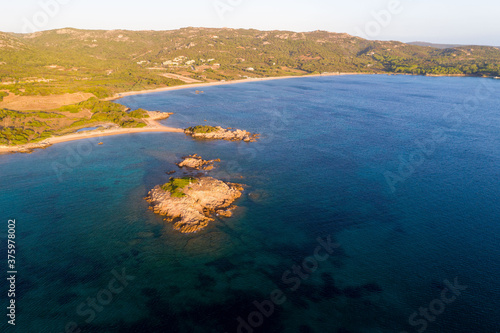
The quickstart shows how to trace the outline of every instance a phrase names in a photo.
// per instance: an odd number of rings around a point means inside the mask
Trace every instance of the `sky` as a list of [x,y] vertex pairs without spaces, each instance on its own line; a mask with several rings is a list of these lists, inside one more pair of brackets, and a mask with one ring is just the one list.
[[29,32],[69,27],[89,29],[170,30],[189,26],[204,27],[252,28],[262,30],[279,30],[304,31],[323,30],[346,33],[369,39],[386,40],[396,40],[405,42],[418,41],[452,44],[471,44],[500,46],[500,0],[342,0],[307,0],[142,0],[28,0],[16,1],[0,0],[0,31],[9,32]]

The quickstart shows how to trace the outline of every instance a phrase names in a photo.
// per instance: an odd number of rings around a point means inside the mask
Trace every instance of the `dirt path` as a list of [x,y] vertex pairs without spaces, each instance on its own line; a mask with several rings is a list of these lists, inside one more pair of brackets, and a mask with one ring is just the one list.
[[158,74],[160,75],[168,78],[177,79],[182,81],[186,83],[200,83],[203,81],[198,80],[188,77],[176,74],[166,73],[162,73],[164,74]]

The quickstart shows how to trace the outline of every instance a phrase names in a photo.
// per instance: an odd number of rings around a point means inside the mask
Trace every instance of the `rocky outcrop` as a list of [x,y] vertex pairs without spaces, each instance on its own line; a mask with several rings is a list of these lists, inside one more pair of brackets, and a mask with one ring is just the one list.
[[169,118],[173,113],[164,112],[156,111],[148,111],[149,119],[154,120],[161,120]]
[[184,130],[186,134],[191,136],[196,139],[219,140],[237,141],[254,142],[258,138],[259,134],[253,134],[247,131],[238,129],[225,129],[219,126],[214,127],[210,126],[198,126],[194,127],[191,127]]
[[220,159],[212,160],[203,160],[202,157],[198,156],[197,154],[193,154],[193,155],[183,157],[183,161],[176,164],[180,168],[187,168],[197,170],[212,170],[214,167],[213,163],[218,162],[220,162]]
[[[232,215],[231,211],[236,206],[232,206],[233,202],[241,196],[243,189],[241,185],[237,184],[224,182],[211,177],[203,177],[197,178],[189,179],[189,183],[182,188],[176,187],[168,186],[169,183],[163,186],[157,186],[150,191],[146,199],[151,205],[150,209],[156,213],[161,215],[166,216],[165,220],[174,223],[173,228],[183,233],[191,233],[196,232],[206,227],[210,221],[214,220],[214,215],[228,217]],[[175,183],[176,179],[171,179],[171,183]]]

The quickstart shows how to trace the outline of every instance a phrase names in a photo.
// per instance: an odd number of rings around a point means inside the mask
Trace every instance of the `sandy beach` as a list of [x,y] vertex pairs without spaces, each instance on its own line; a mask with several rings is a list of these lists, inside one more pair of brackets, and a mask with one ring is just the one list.
[[156,132],[180,133],[184,133],[183,129],[176,128],[163,126],[161,126],[154,128],[149,127],[139,128],[122,128],[103,130],[90,131],[89,133],[78,133],[70,134],[58,137],[53,137],[43,141],[45,143],[49,144],[49,145],[57,143],[72,141],[89,138],[109,136],[135,133]]
[[342,73],[339,72],[335,73],[328,73],[307,75],[293,76],[270,77],[262,78],[252,78],[230,81],[223,81],[204,83],[188,84],[184,85],[146,90],[134,91],[119,93],[112,97],[103,100],[111,101],[119,99],[123,97],[150,93],[170,91],[186,89],[225,85],[253,82],[257,82],[274,80],[287,79],[292,79],[318,77],[335,76],[354,75],[372,75],[375,73],[360,73],[356,72],[350,73]]
[[98,138],[108,136],[138,133],[157,132],[180,133],[184,133],[183,129],[164,126],[154,120],[145,119],[148,124],[148,127],[138,128],[118,128],[95,130],[78,133],[73,133],[65,135],[52,137],[37,143],[32,143],[16,146],[0,146],[0,154],[5,153],[26,152],[30,152],[35,149],[46,148],[54,144],[59,143],[72,141],[91,138]]
[[[116,94],[115,96],[104,99],[102,100],[111,101],[116,100],[128,96],[152,93],[178,90],[196,88],[200,88],[213,86],[228,85],[243,83],[275,80],[288,79],[294,79],[318,77],[338,76],[357,75],[390,75],[417,76],[421,76],[420,74],[402,73],[376,72],[378,73],[358,72],[334,72],[330,73],[315,74],[291,76],[257,78],[252,78],[230,81],[225,81],[211,82],[188,84],[176,86],[159,88],[155,89],[125,92]],[[436,77],[477,77],[476,75],[460,74],[428,74],[425,76]],[[489,77],[492,78],[500,79],[496,77]]]

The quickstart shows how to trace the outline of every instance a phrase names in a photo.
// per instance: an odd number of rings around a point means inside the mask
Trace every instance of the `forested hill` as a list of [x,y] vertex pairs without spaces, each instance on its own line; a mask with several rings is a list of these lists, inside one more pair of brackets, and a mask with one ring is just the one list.
[[269,31],[197,28],[187,28],[171,31],[96,31],[67,28],[30,34],[0,33],[0,90],[8,90],[19,95],[44,95],[71,92],[89,92],[99,97],[106,97],[118,92],[144,89],[202,81],[234,80],[249,77],[261,77],[330,72],[378,72],[428,74],[464,74],[484,76],[500,76],[500,49],[486,46],[462,46],[443,49],[413,45],[392,41],[370,41],[348,35],[321,31],[298,33],[286,31]]

